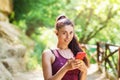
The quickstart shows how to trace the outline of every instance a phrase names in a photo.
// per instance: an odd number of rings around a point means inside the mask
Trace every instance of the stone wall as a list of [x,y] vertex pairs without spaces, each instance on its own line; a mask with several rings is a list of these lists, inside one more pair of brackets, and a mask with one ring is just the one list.
[[12,0],[0,0],[0,21],[6,21],[4,22],[8,21],[7,22],[9,21],[8,16],[8,15],[12,13],[13,9]]
[[[17,73],[19,72],[23,72],[26,71],[25,59],[25,55],[27,51],[29,45],[30,46],[34,46],[34,44],[32,40],[31,40],[26,36],[18,29],[17,28],[16,26],[10,23],[9,24],[9,19],[8,17],[12,12],[13,9],[12,0],[0,0],[0,80],[14,80],[13,76]],[[21,38],[23,35],[25,39],[26,37],[27,42],[28,42],[30,43],[25,43],[28,45],[26,46],[24,42]]]

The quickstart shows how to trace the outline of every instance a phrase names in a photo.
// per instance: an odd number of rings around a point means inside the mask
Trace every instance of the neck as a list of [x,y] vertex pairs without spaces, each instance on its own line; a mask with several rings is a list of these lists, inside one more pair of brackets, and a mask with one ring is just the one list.
[[62,50],[68,49],[68,46],[66,45],[59,44],[56,46],[60,49],[64,49]]

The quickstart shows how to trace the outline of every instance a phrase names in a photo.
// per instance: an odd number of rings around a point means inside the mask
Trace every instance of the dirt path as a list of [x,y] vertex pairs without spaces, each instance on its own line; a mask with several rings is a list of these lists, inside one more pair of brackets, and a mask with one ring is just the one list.
[[88,69],[87,80],[107,80],[109,79],[105,79],[105,74],[98,71],[98,68],[97,64],[91,64],[90,68]]
[[[42,71],[40,68],[39,70],[29,71],[31,72],[18,73],[14,75],[14,80],[45,80],[43,78]],[[102,74],[96,70],[98,70],[98,69],[96,64],[92,64],[88,70],[87,80],[107,80],[109,79],[104,79],[105,75],[104,77],[104,74]]]
[[33,70],[35,71],[31,71],[22,73],[18,73],[14,75],[14,80],[45,80],[43,79],[42,70]]

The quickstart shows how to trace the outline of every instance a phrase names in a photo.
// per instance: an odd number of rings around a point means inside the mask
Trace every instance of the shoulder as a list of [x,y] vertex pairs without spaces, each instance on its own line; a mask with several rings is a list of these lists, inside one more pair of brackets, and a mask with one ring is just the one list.
[[42,62],[44,63],[48,63],[50,61],[51,64],[55,59],[55,56],[54,55],[50,49],[47,50],[44,50],[42,54]]
[[45,50],[44,50],[42,54],[42,56],[50,56],[51,54],[51,50],[49,49]]
[[[51,50],[51,49],[46,49],[46,50],[43,51],[42,56],[43,57],[49,58],[54,56],[54,55]],[[56,50],[54,49],[52,49],[52,50]]]

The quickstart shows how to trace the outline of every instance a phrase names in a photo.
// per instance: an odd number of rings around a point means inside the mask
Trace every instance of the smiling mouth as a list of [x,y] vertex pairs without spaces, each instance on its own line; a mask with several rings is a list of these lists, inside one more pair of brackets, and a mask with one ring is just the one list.
[[71,40],[65,40],[65,42],[69,42]]

